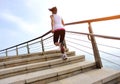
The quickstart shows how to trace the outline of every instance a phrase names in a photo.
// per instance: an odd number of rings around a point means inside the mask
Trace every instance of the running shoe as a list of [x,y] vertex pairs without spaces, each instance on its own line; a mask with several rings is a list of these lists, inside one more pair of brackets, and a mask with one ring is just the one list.
[[63,60],[67,60],[67,55],[65,54],[63,54],[62,57]]

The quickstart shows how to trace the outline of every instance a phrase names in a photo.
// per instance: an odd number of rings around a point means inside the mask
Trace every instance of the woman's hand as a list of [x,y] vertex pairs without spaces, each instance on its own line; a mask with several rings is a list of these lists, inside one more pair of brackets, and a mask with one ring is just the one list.
[[52,33],[54,33],[54,30],[51,30]]

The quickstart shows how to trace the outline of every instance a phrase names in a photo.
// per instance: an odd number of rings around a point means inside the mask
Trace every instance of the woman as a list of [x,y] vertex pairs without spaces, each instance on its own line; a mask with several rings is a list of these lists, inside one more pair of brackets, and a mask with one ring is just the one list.
[[67,59],[67,55],[65,53],[65,48],[63,43],[65,35],[65,29],[63,28],[64,24],[64,22],[62,18],[58,15],[57,14],[57,8],[55,7],[52,8],[48,10],[52,12],[52,15],[50,15],[51,21],[52,33],[55,35],[53,37],[54,43],[56,46],[60,46],[60,48],[62,55],[62,59],[66,60]]

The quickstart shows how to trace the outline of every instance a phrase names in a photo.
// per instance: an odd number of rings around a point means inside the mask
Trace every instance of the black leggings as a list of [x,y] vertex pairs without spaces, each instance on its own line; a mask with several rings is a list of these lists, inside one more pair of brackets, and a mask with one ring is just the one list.
[[65,30],[56,30],[54,33],[54,39],[53,37],[54,43],[58,42],[63,44],[64,39],[65,35]]

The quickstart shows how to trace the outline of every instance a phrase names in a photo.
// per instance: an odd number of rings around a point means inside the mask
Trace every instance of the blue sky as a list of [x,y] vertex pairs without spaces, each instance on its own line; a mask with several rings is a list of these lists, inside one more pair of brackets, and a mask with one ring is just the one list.
[[[65,23],[75,21],[85,20],[88,19],[102,17],[120,14],[120,1],[118,0],[78,0],[0,0],[0,50],[17,44],[27,41],[42,35],[43,34],[51,29],[50,20],[49,16],[50,16],[51,13],[48,10],[48,8],[50,8],[53,6],[57,6],[58,10],[58,13],[62,16],[65,22]],[[117,29],[112,29],[118,34],[115,36],[120,36],[118,30],[118,27],[116,27]],[[94,31],[99,33],[98,26],[95,26],[98,28]],[[103,32],[107,34],[107,30]],[[118,20],[117,23],[115,23],[113,24],[118,24]],[[103,24],[98,24],[99,26]],[[108,34],[110,32],[109,30]]]
[[[46,6],[47,4],[46,0],[43,0],[42,2],[39,0],[0,0],[0,35],[1,33],[0,38],[0,43],[3,45],[0,45],[0,49],[1,49],[15,45],[20,43],[34,38],[43,34],[48,31],[47,27],[47,25],[45,30],[45,25],[44,23],[48,21],[44,20],[43,16],[47,14],[46,12],[48,12],[48,7]],[[48,16],[47,18],[49,18]]]

